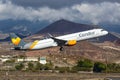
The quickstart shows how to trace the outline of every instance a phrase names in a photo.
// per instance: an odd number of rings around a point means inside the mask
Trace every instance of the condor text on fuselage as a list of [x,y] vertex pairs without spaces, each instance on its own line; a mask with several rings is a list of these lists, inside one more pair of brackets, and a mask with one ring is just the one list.
[[96,33],[94,32],[88,32],[86,33],[82,33],[78,35],[81,37],[83,37],[93,35]]

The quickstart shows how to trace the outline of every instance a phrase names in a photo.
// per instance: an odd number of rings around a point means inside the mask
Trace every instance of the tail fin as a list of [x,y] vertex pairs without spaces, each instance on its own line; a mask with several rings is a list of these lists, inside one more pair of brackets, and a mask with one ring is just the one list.
[[19,37],[15,34],[14,33],[10,33],[11,42],[17,47],[23,47],[26,43]]

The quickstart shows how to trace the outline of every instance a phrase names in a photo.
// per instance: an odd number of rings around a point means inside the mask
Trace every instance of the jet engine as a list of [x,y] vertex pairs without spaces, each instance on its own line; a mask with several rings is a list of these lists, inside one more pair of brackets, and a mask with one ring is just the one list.
[[78,42],[75,40],[69,40],[67,43],[68,46],[72,46],[76,44]]

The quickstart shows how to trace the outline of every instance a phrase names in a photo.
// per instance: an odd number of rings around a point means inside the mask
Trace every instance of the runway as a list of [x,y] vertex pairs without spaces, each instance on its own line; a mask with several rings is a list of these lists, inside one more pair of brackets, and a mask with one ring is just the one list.
[[120,80],[120,77],[108,77],[110,78],[105,78],[108,80]]

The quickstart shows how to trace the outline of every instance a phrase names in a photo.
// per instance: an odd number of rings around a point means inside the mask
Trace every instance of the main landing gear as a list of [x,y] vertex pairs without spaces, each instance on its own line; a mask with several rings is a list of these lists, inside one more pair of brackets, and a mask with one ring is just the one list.
[[60,51],[63,51],[64,49],[64,47],[62,45],[60,48]]

